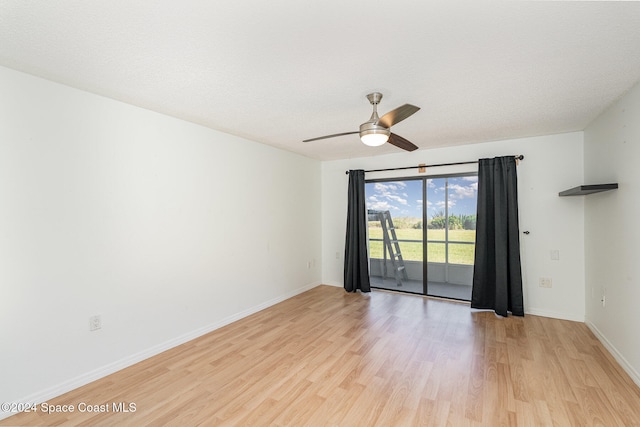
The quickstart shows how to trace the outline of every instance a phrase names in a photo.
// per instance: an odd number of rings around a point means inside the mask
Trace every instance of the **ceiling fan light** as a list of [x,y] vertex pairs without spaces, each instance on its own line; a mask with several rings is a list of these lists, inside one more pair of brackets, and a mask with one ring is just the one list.
[[389,138],[389,134],[388,130],[385,132],[381,132],[374,130],[370,130],[361,133],[361,141],[366,145],[374,147],[382,145],[387,142]]
[[368,134],[366,134],[361,136],[361,141],[366,145],[374,147],[383,145],[383,144],[387,142],[388,138],[388,135],[372,133]]

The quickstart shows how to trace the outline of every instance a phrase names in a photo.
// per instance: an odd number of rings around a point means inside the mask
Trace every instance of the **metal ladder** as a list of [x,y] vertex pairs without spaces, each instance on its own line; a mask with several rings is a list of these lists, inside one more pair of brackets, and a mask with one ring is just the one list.
[[408,276],[406,271],[404,262],[394,226],[391,215],[389,211],[368,210],[368,221],[380,221],[383,234],[383,262],[382,266],[383,273],[383,277],[387,277],[387,255],[388,253],[393,266],[394,277],[396,281],[397,286],[402,286],[402,280],[408,280]]

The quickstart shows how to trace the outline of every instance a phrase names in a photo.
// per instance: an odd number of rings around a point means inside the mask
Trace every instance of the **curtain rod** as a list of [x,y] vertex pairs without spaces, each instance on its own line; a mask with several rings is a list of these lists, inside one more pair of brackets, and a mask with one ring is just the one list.
[[[449,166],[461,165],[478,163],[477,159],[476,161],[469,161],[461,162],[447,163],[427,165],[423,165],[403,167],[382,169],[368,170],[364,171],[365,173],[374,172],[379,172],[400,170],[415,169],[432,167]],[[517,161],[524,159],[524,155],[513,155]],[[346,174],[350,173],[346,170]]]

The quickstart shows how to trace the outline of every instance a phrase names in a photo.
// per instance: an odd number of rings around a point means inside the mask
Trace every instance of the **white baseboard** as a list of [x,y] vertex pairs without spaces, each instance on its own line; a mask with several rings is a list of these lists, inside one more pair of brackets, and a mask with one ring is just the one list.
[[322,283],[329,286],[331,286],[343,288],[345,286],[341,283],[330,281],[326,281]]
[[[227,317],[217,322],[195,330],[147,349],[81,375],[54,386],[19,399],[14,402],[38,404],[49,400],[135,364],[199,337],[248,316],[267,308],[320,285],[322,282],[315,282],[286,293],[260,304]],[[0,420],[16,414],[14,413],[0,411]]]
[[602,333],[594,324],[588,321],[584,321],[587,326],[594,334],[604,346],[613,356],[623,369],[631,378],[638,387],[640,387],[640,373],[633,368],[633,367],[624,357],[618,350]]
[[538,316],[558,319],[565,320],[574,321],[583,323],[586,319],[583,317],[572,315],[565,313],[561,313],[542,309],[530,308],[525,309],[525,314],[535,315]]

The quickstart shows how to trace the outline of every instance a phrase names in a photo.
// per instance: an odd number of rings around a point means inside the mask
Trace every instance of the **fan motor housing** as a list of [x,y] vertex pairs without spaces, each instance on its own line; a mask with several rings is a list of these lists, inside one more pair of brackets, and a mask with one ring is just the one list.
[[383,126],[379,125],[374,122],[369,121],[360,125],[360,138],[364,135],[371,134],[383,134],[389,137],[390,133],[390,129]]

